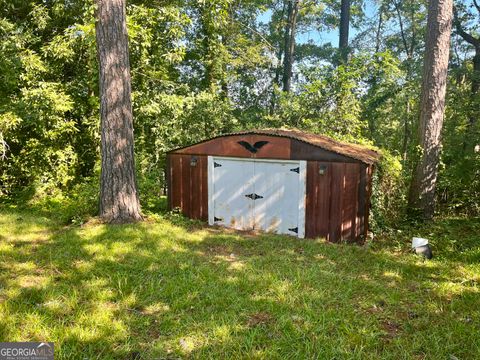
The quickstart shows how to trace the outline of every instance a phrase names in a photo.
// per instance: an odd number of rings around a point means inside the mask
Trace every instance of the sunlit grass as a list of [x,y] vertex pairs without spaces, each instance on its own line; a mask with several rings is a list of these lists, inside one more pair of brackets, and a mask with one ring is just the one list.
[[[273,235],[245,236],[228,231],[202,228],[184,221],[178,226],[161,217],[136,225],[110,226],[93,223],[80,227],[64,227],[52,219],[36,215],[29,211],[4,208],[0,213],[0,341],[55,341],[57,359],[217,358],[422,359],[480,359],[480,220],[449,219],[438,221],[429,226],[382,236],[369,246],[333,245],[320,240],[303,240]],[[423,235],[431,240],[435,257],[432,261],[425,261],[409,252],[409,241],[412,235]]]

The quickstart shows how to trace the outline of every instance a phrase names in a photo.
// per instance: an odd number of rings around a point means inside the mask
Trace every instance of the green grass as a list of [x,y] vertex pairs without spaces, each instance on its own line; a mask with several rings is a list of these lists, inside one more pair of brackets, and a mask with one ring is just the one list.
[[[3,207],[0,211],[0,341],[55,341],[57,359],[255,358],[274,359],[451,359],[480,359],[480,219],[442,219],[426,227],[385,235],[366,246],[328,244],[320,240],[304,240],[272,235],[246,236],[216,229],[201,228],[197,224],[179,220],[178,216],[160,217],[136,225],[112,226],[90,223],[83,226],[64,227],[53,219],[31,211]],[[432,261],[425,261],[409,252],[409,241],[414,234],[431,238],[435,257]]]

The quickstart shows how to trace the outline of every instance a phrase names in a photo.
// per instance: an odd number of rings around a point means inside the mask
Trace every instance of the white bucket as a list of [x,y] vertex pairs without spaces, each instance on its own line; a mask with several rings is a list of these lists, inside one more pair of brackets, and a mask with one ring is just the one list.
[[428,245],[428,239],[413,237],[412,242],[412,249],[418,248],[419,247]]

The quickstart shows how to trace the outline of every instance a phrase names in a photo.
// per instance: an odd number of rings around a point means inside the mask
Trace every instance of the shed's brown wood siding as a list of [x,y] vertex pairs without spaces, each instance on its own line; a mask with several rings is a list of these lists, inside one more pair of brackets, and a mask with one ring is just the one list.
[[[208,221],[208,156],[216,156],[294,160],[307,160],[306,204],[305,233],[308,238],[324,237],[328,241],[334,242],[347,241],[359,241],[367,235],[373,166],[337,153],[325,150],[298,140],[266,135],[249,135],[228,136],[214,139],[185,148],[176,150],[167,155],[168,205],[170,209],[179,208],[187,217]],[[245,141],[252,145],[259,141],[269,141],[255,153],[250,152],[237,142]],[[197,159],[197,166],[189,165],[193,156]],[[319,174],[320,166],[326,166],[325,175]]]
[[[332,163],[312,161],[307,161],[307,168],[306,195],[306,214],[305,231],[306,237],[312,238],[317,237],[324,237],[329,240],[330,225],[331,197]],[[319,170],[320,166],[326,166],[326,171],[324,175],[319,175]]]
[[[291,139],[272,136],[256,135],[236,135],[223,138],[214,139],[182,149],[173,152],[177,154],[202,155],[223,156],[246,158],[260,158],[283,159],[290,159],[290,147]],[[262,147],[255,153],[250,152],[246,148],[239,144],[240,141],[245,141],[252,145],[259,141],[268,141],[268,143]]]
[[[361,183],[361,169],[366,174],[367,167],[357,163],[340,163],[308,161],[307,166],[306,216],[306,237],[312,238],[317,237],[323,237],[328,241],[334,242],[359,240],[364,231],[364,213],[366,209],[360,201]],[[322,176],[319,172],[321,166],[327,168]]]
[[339,154],[319,148],[319,147],[296,140],[292,139],[291,142],[291,160],[309,160],[318,161],[318,160],[330,162],[348,162],[361,163],[361,161]]
[[195,156],[197,163],[195,167],[190,165],[192,155],[170,154],[167,157],[168,166],[167,179],[169,185],[169,189],[168,205],[169,209],[180,208],[183,214],[193,219],[208,221],[208,157],[203,155]]
[[[222,138],[217,138],[181,149],[176,150],[171,153],[176,154],[205,155],[247,158],[281,159],[290,160],[319,160],[331,162],[346,162],[361,163],[360,161],[346,156],[322,149],[307,143],[293,139],[274,136],[262,135],[235,135]],[[244,141],[252,145],[260,141],[268,141],[268,143],[262,147],[254,154],[238,143]]]

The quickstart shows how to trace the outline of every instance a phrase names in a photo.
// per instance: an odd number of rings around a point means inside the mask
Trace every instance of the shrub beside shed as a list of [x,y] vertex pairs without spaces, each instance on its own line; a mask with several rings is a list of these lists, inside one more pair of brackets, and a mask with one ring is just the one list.
[[310,238],[323,237],[332,242],[349,241],[360,241],[367,234],[373,167],[380,157],[378,153],[362,146],[338,142],[328,137],[294,130],[253,130],[223,135],[186,147],[170,151],[167,155],[168,205],[170,209],[179,208],[187,217],[208,221],[210,225],[218,225],[243,230],[259,230]]

